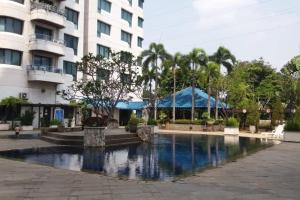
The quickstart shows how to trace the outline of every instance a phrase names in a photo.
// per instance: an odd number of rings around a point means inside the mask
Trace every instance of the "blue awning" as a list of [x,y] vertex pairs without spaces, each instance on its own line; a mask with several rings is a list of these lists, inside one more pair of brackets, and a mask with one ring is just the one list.
[[140,101],[138,102],[131,102],[121,101],[123,102],[119,102],[116,107],[117,109],[124,110],[143,110],[144,108],[145,106],[146,108],[147,102]]
[[[191,108],[192,106],[192,87],[188,87],[176,93],[176,108],[182,108],[182,109],[186,108]],[[208,94],[198,88],[195,88],[195,108],[207,108],[208,96]],[[158,104],[158,108],[172,108],[173,106],[173,95],[171,95],[159,100]],[[215,98],[211,97],[210,102],[211,108],[216,108],[215,101],[216,103]],[[218,103],[218,108],[226,108],[225,104],[221,102]]]

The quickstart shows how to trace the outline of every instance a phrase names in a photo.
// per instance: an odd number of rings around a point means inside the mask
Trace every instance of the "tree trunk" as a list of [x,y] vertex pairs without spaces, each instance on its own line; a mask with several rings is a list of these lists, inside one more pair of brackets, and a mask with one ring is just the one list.
[[154,96],[155,94],[154,99],[154,119],[157,120],[157,96],[158,80],[158,65],[157,67],[158,63],[157,59],[156,57],[155,63],[156,61],[155,66],[156,64],[155,68],[156,66],[155,73],[155,87]]
[[207,109],[209,119],[211,115],[211,106],[210,102],[211,98],[211,87],[209,83],[208,88],[208,98]]
[[[195,105],[195,74],[194,76],[195,71],[194,69],[193,73],[192,82],[192,104],[191,117],[191,121],[194,121]],[[193,68],[195,68],[195,64],[193,62]]]
[[173,70],[173,114],[172,112],[173,118],[173,123],[175,123],[176,119],[175,115],[176,113],[176,71],[175,71],[176,69],[174,65]]
[[219,93],[217,90],[216,94],[215,105],[215,118],[217,121],[218,117],[218,109],[219,97]]

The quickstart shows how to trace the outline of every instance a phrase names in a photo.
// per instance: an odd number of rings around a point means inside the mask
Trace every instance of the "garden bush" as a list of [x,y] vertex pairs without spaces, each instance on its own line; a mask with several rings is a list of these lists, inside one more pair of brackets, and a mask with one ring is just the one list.
[[32,126],[33,120],[34,120],[34,116],[35,112],[27,110],[28,111],[24,111],[26,112],[21,116],[20,121],[21,121],[21,125],[26,126]]
[[230,117],[232,118],[228,118],[226,122],[226,126],[229,127],[239,127],[239,122],[236,118]]
[[152,125],[156,126],[157,125],[157,121],[153,119],[149,119],[147,123],[147,125]]
[[285,128],[286,131],[300,131],[300,120],[296,119],[298,118],[294,118],[289,120],[288,120],[286,125]]
[[56,125],[59,126],[63,125],[62,122],[56,119],[54,119],[50,121],[50,126]]

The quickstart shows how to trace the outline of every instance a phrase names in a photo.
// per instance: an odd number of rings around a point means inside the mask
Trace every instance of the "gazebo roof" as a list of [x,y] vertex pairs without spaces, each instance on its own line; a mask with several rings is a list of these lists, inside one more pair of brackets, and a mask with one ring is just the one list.
[[[191,108],[192,106],[192,87],[188,87],[176,93],[176,108],[183,108],[181,109],[187,108]],[[208,98],[208,94],[206,93],[202,90],[198,88],[195,88],[195,108],[206,108],[207,106]],[[159,100],[158,107],[159,108],[172,108],[173,104],[173,95],[171,95]],[[215,98],[211,97],[210,101],[211,107],[212,108],[216,108],[215,101],[216,103]],[[220,102],[218,104],[218,108],[222,108],[227,106],[224,103]]]

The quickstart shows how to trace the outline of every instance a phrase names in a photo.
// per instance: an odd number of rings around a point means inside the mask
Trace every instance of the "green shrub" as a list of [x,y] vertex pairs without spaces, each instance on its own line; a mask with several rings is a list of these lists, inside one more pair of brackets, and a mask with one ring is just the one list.
[[175,119],[175,124],[187,124],[192,125],[190,124],[195,125],[201,125],[201,120],[196,120],[192,121],[188,119],[177,119],[176,121]]
[[222,119],[217,119],[219,120],[215,120],[214,125],[223,125],[224,124],[224,120]]
[[20,121],[21,121],[21,125],[26,126],[32,126],[33,120],[34,120],[34,116],[35,112],[27,110],[28,111],[24,111],[26,112],[21,116]]
[[147,125],[152,125],[156,126],[157,125],[157,121],[153,119],[149,119],[147,123]]
[[169,122],[169,120],[167,114],[163,112],[160,112],[159,117],[159,123],[162,124],[167,124],[165,123]]
[[285,130],[288,131],[300,131],[300,121],[295,118],[292,119],[287,121],[287,124],[285,126]]
[[49,125],[52,126],[56,125],[59,126],[63,125],[64,124],[60,121],[56,119],[52,119],[54,120],[51,120]]
[[228,118],[226,122],[226,126],[229,127],[239,127],[239,122],[236,118],[232,117],[230,118]]

